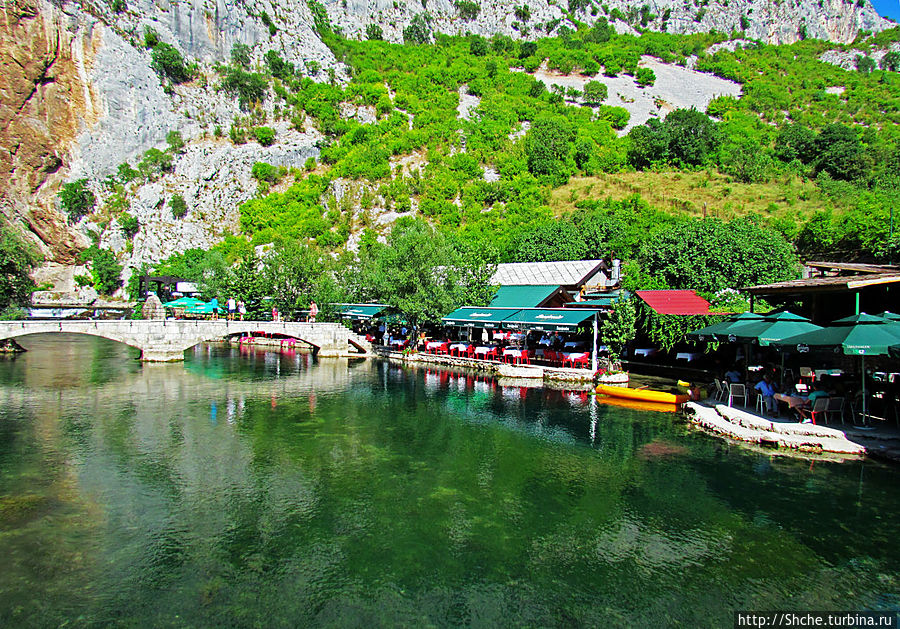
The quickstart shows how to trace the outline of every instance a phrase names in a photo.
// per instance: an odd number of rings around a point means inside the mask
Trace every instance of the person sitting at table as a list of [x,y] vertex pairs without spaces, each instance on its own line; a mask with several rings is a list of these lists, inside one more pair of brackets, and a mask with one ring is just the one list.
[[829,397],[829,393],[825,389],[823,383],[817,381],[814,386],[814,390],[808,396],[808,401],[811,408],[814,404],[815,400],[821,397]]
[[763,397],[767,412],[775,416],[778,414],[777,406],[774,397],[776,391],[770,375],[767,372],[763,377],[754,387]]
[[737,365],[733,365],[729,371],[725,372],[724,377],[729,383],[740,383],[742,379],[741,373],[738,369]]

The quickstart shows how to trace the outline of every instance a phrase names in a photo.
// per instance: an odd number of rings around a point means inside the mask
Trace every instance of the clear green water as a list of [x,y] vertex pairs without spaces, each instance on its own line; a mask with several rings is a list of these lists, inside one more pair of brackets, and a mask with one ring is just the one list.
[[602,406],[580,394],[513,387],[372,362],[313,361],[307,356],[198,347],[183,365],[141,365],[130,348],[98,339],[57,336],[23,338],[31,351],[0,366],[0,627],[597,626],[731,626],[733,609],[884,609],[900,604],[900,470],[880,464],[797,461],[748,452],[687,429],[673,416]]

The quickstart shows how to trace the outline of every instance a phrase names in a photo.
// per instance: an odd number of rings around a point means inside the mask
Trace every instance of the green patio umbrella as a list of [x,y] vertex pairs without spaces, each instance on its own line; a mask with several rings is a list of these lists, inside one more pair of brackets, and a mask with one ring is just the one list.
[[785,338],[771,344],[777,347],[785,348],[795,346],[799,352],[807,352],[812,348],[835,351],[847,355],[861,356],[862,388],[863,403],[862,416],[866,418],[865,372],[865,356],[888,355],[891,347],[900,344],[900,326],[888,322],[881,317],[861,313],[834,321],[831,325],[821,329]]
[[199,304],[205,303],[201,300],[193,297],[183,297],[167,302],[163,304],[164,307],[171,308],[178,308],[183,307],[185,308]]
[[762,346],[767,346],[774,342],[793,336],[822,329],[820,326],[811,323],[809,319],[790,312],[779,312],[769,316],[765,316],[762,320],[746,322],[739,326],[733,326],[728,332],[728,341],[755,342]]
[[692,340],[705,341],[724,340],[720,337],[727,337],[730,329],[752,322],[762,321],[764,316],[754,313],[745,312],[739,314],[731,315],[721,322],[693,331],[686,333],[685,337]]
[[900,322],[900,314],[895,313],[888,311],[884,311],[876,315],[875,315],[887,321],[895,321]]
[[220,311],[217,300],[215,299],[207,303],[202,302],[186,307],[185,314],[212,314]]

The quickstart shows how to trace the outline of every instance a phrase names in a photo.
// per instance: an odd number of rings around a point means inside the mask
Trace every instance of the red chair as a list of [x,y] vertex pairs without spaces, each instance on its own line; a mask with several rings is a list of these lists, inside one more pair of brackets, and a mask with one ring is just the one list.
[[435,348],[435,354],[439,354],[448,355],[449,353],[449,346],[451,342],[447,341]]
[[474,358],[475,356],[475,346],[473,345],[469,345],[465,351],[465,355],[469,358]]
[[486,361],[487,360],[499,360],[498,351],[496,347],[494,347],[488,352],[484,355]]
[[518,364],[525,364],[530,365],[531,363],[529,355],[529,351],[523,350],[520,354],[518,358]]
[[584,354],[579,357],[571,359],[570,361],[573,368],[577,366],[581,366],[583,368],[587,369],[589,366],[589,356],[586,354]]
[[553,366],[558,360],[556,351],[550,350],[544,350],[544,360]]

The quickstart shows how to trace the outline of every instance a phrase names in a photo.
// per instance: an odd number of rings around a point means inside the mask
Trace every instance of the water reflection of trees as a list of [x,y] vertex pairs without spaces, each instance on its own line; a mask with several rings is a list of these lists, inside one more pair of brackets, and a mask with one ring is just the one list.
[[[729,621],[731,604],[752,608],[782,607],[796,599],[826,605],[859,601],[849,591],[873,591],[876,575],[895,575],[880,562],[837,568],[825,564],[803,539],[815,526],[791,515],[790,498],[810,494],[798,506],[829,498],[833,470],[774,469],[771,486],[758,482],[758,455],[729,454],[718,441],[687,433],[670,416],[599,406],[583,392],[507,386],[473,374],[429,374],[384,363],[327,361],[292,365],[290,357],[231,360],[213,353],[191,357],[190,364],[151,367],[82,389],[0,387],[1,412],[23,418],[31,432],[0,433],[9,442],[59,453],[53,466],[37,463],[48,476],[74,478],[81,527],[96,540],[78,578],[88,582],[95,608],[77,603],[88,619],[127,617],[144,625],[160,624],[174,608],[185,625],[279,623],[458,624],[486,618],[502,623],[556,625],[571,617],[581,624],[628,624],[639,616],[702,626]],[[762,493],[776,490],[786,474],[789,491],[758,520]],[[66,557],[73,542],[43,532],[37,539],[53,548],[47,556]],[[54,575],[38,589],[72,586],[71,575]],[[842,500],[851,489],[843,480],[832,489]],[[858,524],[869,525],[881,514],[863,512]],[[810,487],[802,484],[818,477],[827,481]]]

